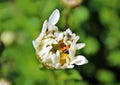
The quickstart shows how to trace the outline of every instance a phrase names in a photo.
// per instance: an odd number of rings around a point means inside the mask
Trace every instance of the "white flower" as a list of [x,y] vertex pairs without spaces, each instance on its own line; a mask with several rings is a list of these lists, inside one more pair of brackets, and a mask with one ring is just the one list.
[[44,21],[41,33],[40,34],[37,38],[36,40],[32,41],[38,57],[41,63],[47,67],[50,68],[58,69],[73,68],[75,63],[75,65],[82,65],[87,63],[88,62],[86,58],[84,56],[80,55],[76,56],[75,53],[76,55],[76,50],[82,49],[85,45],[84,43],[77,43],[78,39],[79,41],[79,36],[77,36],[74,32],[73,34],[69,28],[66,31],[62,32],[59,31],[57,26],[56,25],[57,21],[58,22],[60,16],[59,11],[57,8],[51,15],[47,23],[47,20]]
[[66,7],[70,7],[73,8],[79,6],[81,4],[82,0],[61,0],[64,6],[65,5]]
[[10,82],[5,79],[1,78],[0,81],[0,85],[11,85]]

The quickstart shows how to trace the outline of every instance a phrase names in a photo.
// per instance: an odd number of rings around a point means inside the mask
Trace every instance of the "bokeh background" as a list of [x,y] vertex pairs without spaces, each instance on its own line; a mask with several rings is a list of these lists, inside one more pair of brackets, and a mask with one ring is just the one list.
[[57,25],[61,31],[65,31],[65,22],[66,8],[61,4],[60,0],[0,0],[0,80],[2,79],[6,80],[12,85],[120,85],[120,0],[83,0],[83,2],[80,6],[76,8],[71,10],[69,20],[69,26],[73,32],[80,36],[80,42],[85,42],[87,46],[76,53],[79,54],[85,55],[89,62],[88,64],[81,66],[77,66],[73,69],[67,70],[52,70],[42,69],[36,57],[34,49],[32,45],[32,41],[38,36],[41,31],[43,21],[48,18],[54,9],[59,9],[61,13],[61,18]]

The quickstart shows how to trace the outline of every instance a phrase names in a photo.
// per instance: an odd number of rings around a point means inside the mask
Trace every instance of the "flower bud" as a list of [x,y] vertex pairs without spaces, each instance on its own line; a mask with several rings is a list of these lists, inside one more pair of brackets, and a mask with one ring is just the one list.
[[68,8],[74,8],[80,5],[82,1],[83,0],[61,0],[63,5]]
[[15,34],[11,31],[4,31],[3,33],[2,31],[1,37],[1,41],[6,45],[4,46],[8,46],[12,44],[13,44],[13,43],[15,39]]
[[7,80],[6,79],[0,78],[0,85],[11,85],[11,83]]

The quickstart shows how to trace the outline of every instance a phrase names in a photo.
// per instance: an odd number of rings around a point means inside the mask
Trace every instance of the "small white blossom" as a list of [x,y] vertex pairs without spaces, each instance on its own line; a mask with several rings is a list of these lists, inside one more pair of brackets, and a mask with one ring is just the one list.
[[79,6],[81,4],[82,0],[61,0],[64,6],[65,5],[66,7],[70,7],[73,8]]
[[75,63],[75,65],[82,65],[87,63],[88,62],[86,58],[84,56],[80,55],[76,56],[75,53],[76,55],[76,50],[81,49],[85,46],[85,43],[77,43],[78,39],[79,41],[79,35],[78,37],[75,33],[71,33],[73,32],[68,28],[66,31],[62,32],[59,31],[57,26],[56,25],[56,24],[58,21],[60,17],[59,11],[57,8],[51,15],[47,23],[47,20],[44,21],[41,33],[40,34],[37,38],[37,39],[32,41],[38,57],[41,63],[47,67],[50,68],[58,69],[73,68]]
[[0,85],[11,85],[10,82],[2,78],[0,80]]

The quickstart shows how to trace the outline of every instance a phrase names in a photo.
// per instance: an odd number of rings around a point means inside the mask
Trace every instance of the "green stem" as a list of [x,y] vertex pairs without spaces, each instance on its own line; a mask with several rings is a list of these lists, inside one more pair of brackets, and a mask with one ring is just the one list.
[[54,81],[54,85],[59,85],[58,79],[56,74],[54,70],[51,70],[52,76],[53,74]]
[[69,28],[69,20],[71,9],[69,8],[68,7],[67,12],[65,18],[65,29]]

